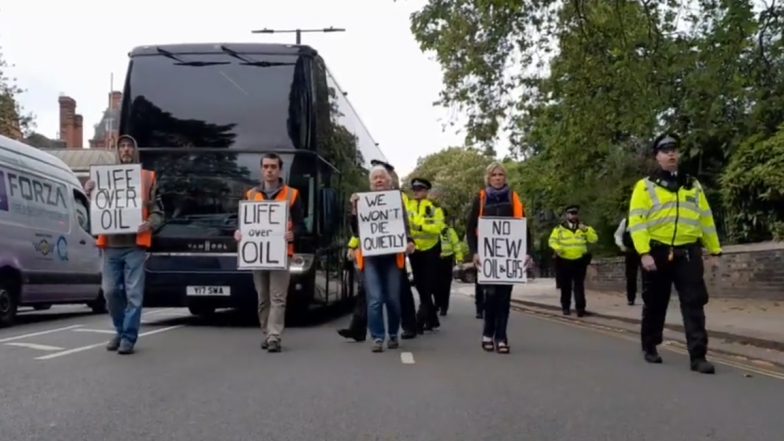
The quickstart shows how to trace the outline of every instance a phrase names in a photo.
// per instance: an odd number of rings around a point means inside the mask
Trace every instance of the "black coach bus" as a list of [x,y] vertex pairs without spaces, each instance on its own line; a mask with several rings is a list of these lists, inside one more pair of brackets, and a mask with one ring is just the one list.
[[326,305],[353,297],[355,284],[344,255],[349,234],[346,209],[349,194],[367,184],[367,172],[371,159],[386,160],[317,52],[311,47],[279,44],[226,44],[165,45],[137,47],[130,54],[120,118],[120,133],[131,135],[138,141],[143,168],[156,171],[166,222],[156,231],[146,265],[145,306],[187,306],[194,315],[210,314],[217,308],[256,308],[257,300],[250,272],[237,270],[236,243],[232,237],[237,225],[238,202],[248,189],[260,182],[260,158],[264,152],[277,152],[284,160],[284,180],[299,191],[304,208],[307,234],[296,239],[296,255],[290,260],[292,277],[288,297],[288,311],[295,314],[315,305]]

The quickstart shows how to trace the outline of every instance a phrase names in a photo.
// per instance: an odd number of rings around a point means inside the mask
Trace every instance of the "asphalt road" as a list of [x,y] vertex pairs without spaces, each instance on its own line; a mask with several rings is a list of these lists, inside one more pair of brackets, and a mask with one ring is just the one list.
[[108,317],[85,314],[86,308],[54,307],[50,312],[23,314],[19,325],[0,330],[0,440],[189,440],[685,440],[783,440],[784,381],[720,365],[714,377],[689,372],[687,357],[664,351],[664,365],[648,365],[642,360],[637,343],[513,311],[510,323],[511,355],[483,353],[479,343],[481,321],[474,319],[472,300],[456,295],[450,315],[442,320],[442,331],[402,343],[401,349],[373,355],[369,343],[345,342],[334,332],[348,321],[348,317],[331,318],[285,331],[283,353],[271,354],[259,350],[260,334],[254,324],[227,312],[207,321],[194,319],[181,309],[148,309],[146,315],[136,355],[121,356],[102,349],[111,332]]

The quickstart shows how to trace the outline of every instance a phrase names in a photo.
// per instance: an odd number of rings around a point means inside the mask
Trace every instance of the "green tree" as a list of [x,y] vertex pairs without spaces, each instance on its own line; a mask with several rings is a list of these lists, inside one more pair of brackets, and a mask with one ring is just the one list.
[[473,197],[484,185],[485,168],[492,162],[492,158],[475,149],[455,147],[451,147],[419,159],[417,166],[404,183],[404,188],[408,187],[410,179],[417,177],[428,179],[433,185],[433,198],[440,205],[445,208],[449,216],[454,219],[456,230],[461,238],[465,232],[465,223]]
[[767,240],[771,239],[784,240],[784,124],[774,136],[767,139],[760,135],[750,138],[739,147],[722,178],[722,196],[727,207],[731,207],[728,218],[730,234],[735,238],[742,241]]
[[16,79],[8,77],[7,71],[10,66],[5,60],[1,48],[0,50],[0,134],[14,138],[21,138],[29,133],[34,125],[33,115],[24,113],[24,112],[17,99],[18,95],[24,91],[16,84]]
[[772,1],[756,12],[749,0],[698,0],[690,3],[667,0],[536,1],[490,0],[432,0],[412,17],[412,30],[423,51],[434,52],[443,69],[444,83],[440,103],[464,109],[468,116],[468,141],[492,144],[500,132],[510,136],[514,158],[525,161],[511,176],[529,197],[529,211],[544,222],[552,223],[566,202],[581,203],[586,218],[599,229],[602,250],[614,250],[611,234],[626,209],[631,185],[650,170],[650,140],[662,130],[674,130],[684,138],[683,168],[700,178],[717,213],[724,212],[718,192],[719,177],[740,144],[754,134],[769,138],[784,119],[784,38],[784,5]]

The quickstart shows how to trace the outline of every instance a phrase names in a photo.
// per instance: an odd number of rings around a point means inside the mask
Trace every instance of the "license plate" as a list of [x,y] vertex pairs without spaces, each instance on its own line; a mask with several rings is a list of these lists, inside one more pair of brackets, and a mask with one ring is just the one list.
[[230,296],[231,291],[229,286],[187,286],[186,293],[189,296]]

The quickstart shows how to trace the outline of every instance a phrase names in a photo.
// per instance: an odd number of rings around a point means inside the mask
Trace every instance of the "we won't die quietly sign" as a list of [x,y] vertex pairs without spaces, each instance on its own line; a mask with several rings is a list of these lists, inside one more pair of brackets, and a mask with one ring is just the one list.
[[366,256],[374,256],[401,253],[406,250],[405,213],[402,206],[402,198],[399,190],[385,191],[359,193],[359,199],[357,204],[358,223],[362,254]]

